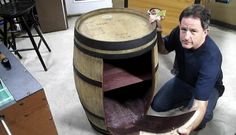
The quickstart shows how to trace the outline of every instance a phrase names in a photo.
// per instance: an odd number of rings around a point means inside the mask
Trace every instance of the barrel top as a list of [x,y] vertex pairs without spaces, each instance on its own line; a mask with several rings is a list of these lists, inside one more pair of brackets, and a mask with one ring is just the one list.
[[78,19],[75,26],[76,32],[77,32],[84,36],[95,40],[113,42],[119,42],[132,40],[136,39],[141,38],[151,33],[155,28],[155,26],[149,23],[148,18],[148,16],[143,13],[131,9],[123,8],[105,8],[107,9],[102,9],[93,11],[85,14],[78,18]]

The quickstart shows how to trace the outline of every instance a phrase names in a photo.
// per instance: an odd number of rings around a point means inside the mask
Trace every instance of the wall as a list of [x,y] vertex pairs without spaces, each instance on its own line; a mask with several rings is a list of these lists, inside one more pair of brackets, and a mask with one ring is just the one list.
[[66,0],[67,15],[75,15],[85,13],[96,9],[108,7],[112,7],[112,0],[82,0],[78,1],[78,0],[77,1],[73,0]]
[[205,0],[204,5],[211,10],[212,19],[215,20],[232,25],[236,26],[236,19],[235,15],[236,11],[236,0],[229,0],[231,1],[227,4],[223,3],[215,2],[215,0]]

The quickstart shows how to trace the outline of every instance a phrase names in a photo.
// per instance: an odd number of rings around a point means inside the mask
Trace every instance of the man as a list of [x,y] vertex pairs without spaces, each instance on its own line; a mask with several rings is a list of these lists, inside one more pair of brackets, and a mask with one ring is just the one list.
[[218,98],[223,94],[224,90],[224,86],[222,80],[223,77],[221,68],[222,60],[222,56],[220,51],[215,42],[208,36],[210,20],[210,12],[203,6],[199,4],[195,4],[183,10],[179,17],[179,26],[174,29],[167,37],[163,38],[161,36],[161,29],[159,20],[153,20],[150,16],[150,21],[152,22],[156,21],[157,25],[158,35],[158,48],[160,53],[165,54],[175,50],[176,56],[176,60],[178,67],[178,71],[175,77],[174,77],[164,84],[155,96],[153,100],[152,105],[153,110],[160,112],[165,111],[179,107],[184,107],[196,110],[195,114],[182,126],[177,129],[177,132],[182,135],[186,135],[190,134],[194,130],[201,129],[205,127],[206,123],[213,118],[213,111],[217,102]]

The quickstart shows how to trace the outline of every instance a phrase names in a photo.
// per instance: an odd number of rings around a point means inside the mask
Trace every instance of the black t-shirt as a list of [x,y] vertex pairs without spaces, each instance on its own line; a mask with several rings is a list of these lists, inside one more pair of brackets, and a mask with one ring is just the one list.
[[215,42],[208,36],[207,35],[205,41],[202,46],[195,50],[186,49],[182,47],[179,37],[179,33],[180,33],[179,27],[176,27],[170,34],[170,35],[164,38],[165,46],[168,51],[174,51],[176,52],[176,56],[177,64],[179,72],[178,71],[177,77],[181,79],[194,87],[194,95],[196,99],[203,100],[208,100],[210,94],[214,87],[219,91],[220,96],[223,94],[224,90],[224,86],[222,80],[223,76],[221,67],[222,61],[222,56],[220,51]]

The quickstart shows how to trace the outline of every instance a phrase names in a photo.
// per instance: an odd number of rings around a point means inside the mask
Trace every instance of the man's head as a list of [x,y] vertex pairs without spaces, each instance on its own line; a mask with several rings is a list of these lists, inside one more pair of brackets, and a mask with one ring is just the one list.
[[207,29],[208,28],[210,24],[210,20],[211,16],[210,11],[202,5],[198,4],[193,4],[195,5],[190,6],[183,10],[179,17],[179,21],[181,24],[182,19],[185,17],[199,18],[201,22],[201,25],[203,29]]
[[199,4],[195,4],[183,10],[179,17],[180,26],[179,24],[180,30],[180,39],[183,47],[187,49],[196,49],[200,47],[203,43],[205,41],[205,37],[207,36],[209,28],[210,20],[210,13],[208,9],[207,9],[203,6]]

